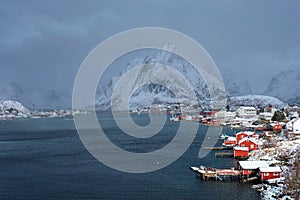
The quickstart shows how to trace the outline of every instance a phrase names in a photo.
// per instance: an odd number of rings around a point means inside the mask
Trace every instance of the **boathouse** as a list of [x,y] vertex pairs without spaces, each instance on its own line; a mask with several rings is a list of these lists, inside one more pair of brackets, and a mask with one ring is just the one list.
[[271,179],[280,178],[281,176],[281,171],[280,167],[260,167],[259,170],[259,174],[261,181],[265,181]]
[[234,147],[234,158],[244,158],[249,157],[249,148],[247,147]]
[[236,144],[236,138],[234,137],[229,137],[225,140],[224,141],[222,145],[225,146],[235,146]]
[[259,174],[259,169],[261,168],[265,168],[269,167],[268,163],[265,161],[239,161],[238,163],[238,167],[241,172],[243,176],[255,176]]
[[246,137],[248,138],[243,138],[243,139],[239,141],[238,146],[243,147],[248,147],[249,149],[249,151],[256,150],[258,149],[258,143],[256,139],[254,138],[250,138]]

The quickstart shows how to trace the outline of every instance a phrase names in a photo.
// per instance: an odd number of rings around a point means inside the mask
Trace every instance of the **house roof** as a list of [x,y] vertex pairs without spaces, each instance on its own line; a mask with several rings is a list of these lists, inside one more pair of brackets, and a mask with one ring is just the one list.
[[238,109],[242,109],[253,110],[257,110],[253,107],[249,106],[242,106]]
[[229,137],[225,140],[230,141],[236,141],[236,137]]
[[240,132],[235,135],[245,134],[247,135],[251,135],[255,134],[255,132],[247,131],[243,131],[245,132]]
[[269,167],[268,163],[265,161],[239,161],[239,163],[242,169],[256,169],[266,167],[264,168]]
[[281,171],[280,167],[276,166],[277,167],[261,167],[258,169],[262,172],[281,172]]
[[245,151],[249,151],[249,148],[247,147],[234,147],[234,150]]
[[239,144],[249,140],[250,141],[255,144],[258,144],[258,141],[254,138],[250,138],[246,137],[242,139],[239,141]]

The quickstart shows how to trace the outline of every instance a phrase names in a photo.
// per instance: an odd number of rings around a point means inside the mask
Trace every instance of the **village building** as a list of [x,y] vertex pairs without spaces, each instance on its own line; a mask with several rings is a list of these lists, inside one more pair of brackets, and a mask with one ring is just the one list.
[[249,151],[256,150],[258,149],[258,143],[256,139],[255,138],[251,138],[248,137],[241,139],[238,144],[238,146],[243,147],[248,147],[249,149]]
[[270,112],[261,112],[263,113],[259,113],[259,119],[263,120],[270,121],[274,115],[274,113]]
[[249,148],[247,147],[234,147],[234,158],[244,158],[249,157]]
[[241,172],[243,176],[255,176],[259,174],[259,169],[261,168],[265,168],[269,167],[268,162],[266,161],[239,161],[238,163],[238,167]]
[[225,140],[224,141],[222,145],[225,146],[235,146],[236,144],[236,137],[229,137]]
[[239,141],[244,138],[249,137],[257,138],[258,135],[254,132],[248,131],[243,131],[245,132],[240,132],[236,134],[236,144],[239,144]]
[[300,118],[295,118],[293,119],[286,124],[286,126],[288,130],[289,131],[294,133],[295,134],[300,134]]
[[258,175],[260,176],[261,181],[264,181],[272,179],[279,178],[281,177],[281,171],[280,167],[276,166],[277,167],[261,167],[260,166]]
[[219,111],[220,112],[216,112],[214,115],[215,120],[216,119],[231,120],[235,118],[236,117],[236,113],[235,112]]
[[238,117],[245,118],[252,118],[256,116],[257,112],[255,108],[253,107],[247,107],[243,106],[239,108],[238,109],[236,112]]
[[276,132],[280,132],[281,131],[283,127],[282,126],[278,121],[273,127],[273,131]]

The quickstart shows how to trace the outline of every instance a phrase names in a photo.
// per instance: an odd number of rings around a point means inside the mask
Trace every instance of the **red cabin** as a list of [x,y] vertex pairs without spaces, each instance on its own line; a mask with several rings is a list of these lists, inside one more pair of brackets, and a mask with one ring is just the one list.
[[258,149],[258,145],[257,140],[253,138],[248,138],[248,137],[246,138],[242,138],[244,139],[240,140],[238,145],[241,147],[248,147],[249,149],[249,151],[256,150]]
[[281,176],[281,171],[280,167],[260,167],[259,170],[259,174],[262,182],[263,181],[271,179],[280,178]]
[[249,151],[248,147],[234,147],[234,158],[244,158],[249,156]]
[[238,144],[240,140],[244,139],[242,138],[251,137],[255,137],[256,135],[256,133],[254,132],[246,131],[244,132],[240,132],[236,134],[236,143]]
[[282,125],[277,122],[273,127],[273,131],[278,132],[280,132],[282,129]]
[[234,137],[228,137],[225,141],[224,139],[224,143],[221,145],[226,146],[235,146],[236,144],[236,138]]
[[259,172],[259,168],[264,168],[269,167],[268,163],[265,161],[239,161],[238,164],[239,168],[241,171],[243,176],[256,176]]

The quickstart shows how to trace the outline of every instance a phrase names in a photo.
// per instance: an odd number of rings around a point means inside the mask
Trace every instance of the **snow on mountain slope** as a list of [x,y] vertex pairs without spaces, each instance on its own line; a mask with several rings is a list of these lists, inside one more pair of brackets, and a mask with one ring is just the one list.
[[15,81],[13,81],[1,87],[0,88],[0,99],[8,99],[13,101],[20,102],[26,107],[33,110],[34,109],[43,110],[48,109],[46,110],[57,109],[61,109],[70,108],[71,106],[71,94],[67,91],[60,89],[54,89],[38,91],[23,90],[22,85]]
[[[206,100],[210,98],[210,92],[221,96],[223,94],[216,85],[209,93],[206,83],[202,77],[192,65],[177,55],[165,51],[155,52],[154,56],[142,58],[138,58],[129,63],[126,70],[125,70],[117,77],[113,77],[103,92],[98,89],[96,99],[97,109],[105,109],[109,107],[111,95],[116,83],[123,74],[137,66],[142,65],[143,67],[139,74],[134,78],[137,86],[141,83],[148,83],[136,89],[131,97],[130,102],[131,107],[148,106],[154,103],[178,102],[189,99],[191,96],[182,81],[179,81],[177,77],[174,77],[172,73],[166,73],[166,68],[160,66],[163,65],[170,66],[182,75],[187,82],[189,82],[195,92],[197,99],[200,101]],[[164,83],[171,85],[183,96],[183,99],[177,99],[172,91],[162,85],[152,83],[158,80],[163,80]]]
[[240,106],[250,106],[265,107],[271,105],[274,107],[278,108],[282,108],[288,105],[277,98],[269,96],[259,95],[246,95],[244,96],[230,97],[228,103],[231,109],[235,109]]
[[226,91],[226,93],[230,96],[236,96],[247,95],[252,94],[252,90],[247,80],[239,81],[237,77],[232,73],[231,73],[226,70],[222,72],[222,75]]
[[284,70],[272,78],[269,84],[266,89],[265,88],[264,94],[276,97],[286,101],[289,101],[289,99],[293,99],[297,97],[300,97],[300,69],[299,67],[297,68]]

